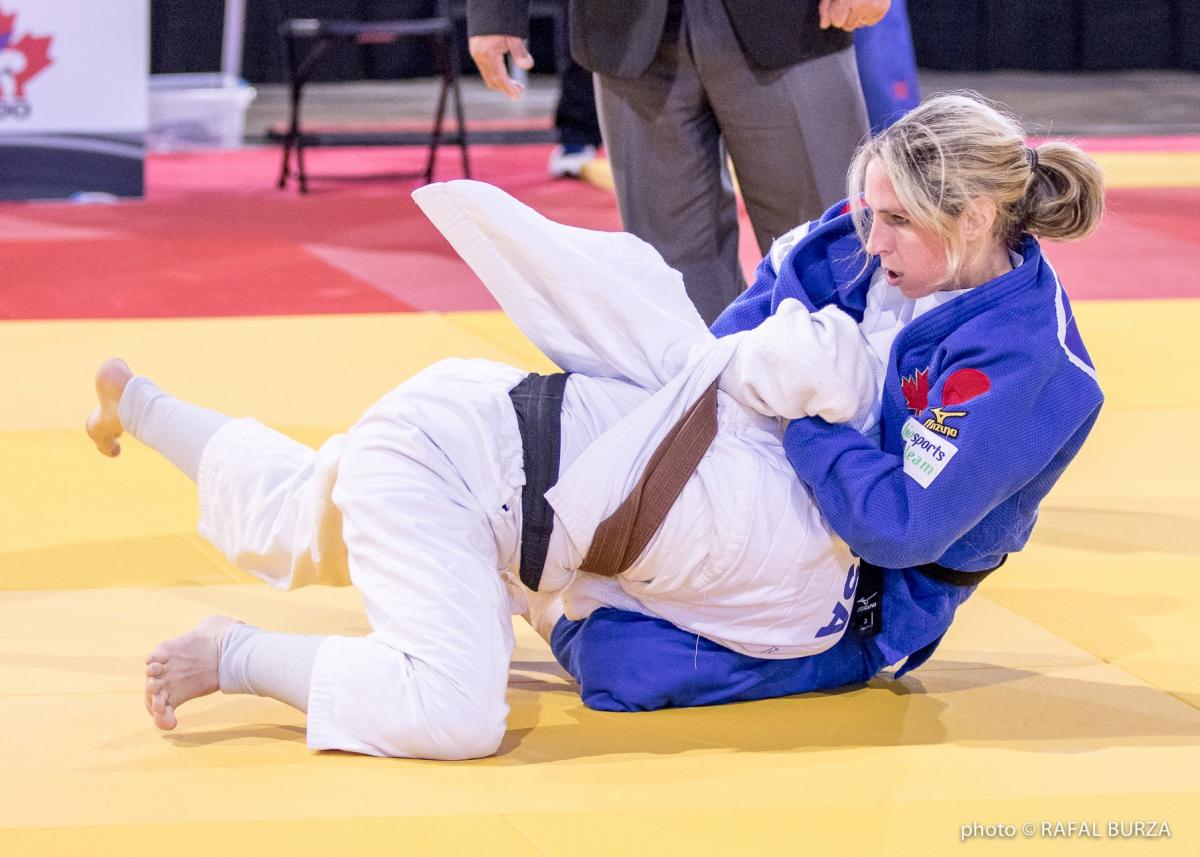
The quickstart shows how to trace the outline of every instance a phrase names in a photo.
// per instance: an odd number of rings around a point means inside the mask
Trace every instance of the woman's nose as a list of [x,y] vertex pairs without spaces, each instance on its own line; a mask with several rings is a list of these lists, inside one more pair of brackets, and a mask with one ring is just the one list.
[[886,240],[885,236],[886,230],[878,221],[872,221],[866,244],[866,251],[871,255],[879,255],[886,247]]

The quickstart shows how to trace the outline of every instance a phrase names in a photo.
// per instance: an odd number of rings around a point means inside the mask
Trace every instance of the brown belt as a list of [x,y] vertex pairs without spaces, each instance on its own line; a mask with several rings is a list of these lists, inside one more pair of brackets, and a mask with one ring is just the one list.
[[638,557],[661,526],[671,508],[717,434],[717,381],[714,381],[671,429],[652,454],[642,475],[630,494],[613,513],[598,526],[580,568],[585,572],[613,578],[627,569]]

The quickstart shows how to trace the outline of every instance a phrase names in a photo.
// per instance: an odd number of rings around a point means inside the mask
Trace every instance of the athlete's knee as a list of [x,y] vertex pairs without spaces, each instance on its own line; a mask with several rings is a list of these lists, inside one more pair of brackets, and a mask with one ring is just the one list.
[[372,718],[382,725],[379,740],[385,755],[449,761],[473,759],[494,755],[503,741],[509,710],[502,688],[495,694],[482,687],[468,687],[454,678],[423,670],[419,664],[415,671],[417,680],[409,689],[409,693],[386,700],[377,698],[369,704],[378,707]]
[[422,699],[423,713],[415,725],[407,712],[393,712],[397,716],[389,719],[395,728],[385,730],[384,745],[387,755],[453,761],[488,757],[497,753],[506,732],[507,705],[501,699],[498,704],[469,698],[466,694],[448,694],[440,692],[437,699]]
[[456,716],[453,722],[444,721],[437,730],[430,730],[430,758],[446,760],[462,760],[488,757],[497,754],[506,733],[506,706],[504,712],[498,712],[490,706],[462,706],[462,710]]

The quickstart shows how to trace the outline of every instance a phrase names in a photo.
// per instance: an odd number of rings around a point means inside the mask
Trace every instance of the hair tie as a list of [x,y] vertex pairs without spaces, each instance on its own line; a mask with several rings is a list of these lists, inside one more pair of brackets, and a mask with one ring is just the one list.
[[1038,165],[1038,155],[1036,149],[1031,147],[1026,147],[1025,151],[1027,160],[1028,161],[1031,172],[1036,172]]

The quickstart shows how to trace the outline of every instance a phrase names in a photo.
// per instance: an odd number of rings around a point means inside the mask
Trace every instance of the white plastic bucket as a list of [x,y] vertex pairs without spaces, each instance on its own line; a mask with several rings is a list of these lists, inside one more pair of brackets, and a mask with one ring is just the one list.
[[149,129],[147,133],[147,148],[156,151],[173,151],[212,148],[237,148],[243,144],[246,111],[257,92],[240,78],[214,73],[151,75],[149,94]]

